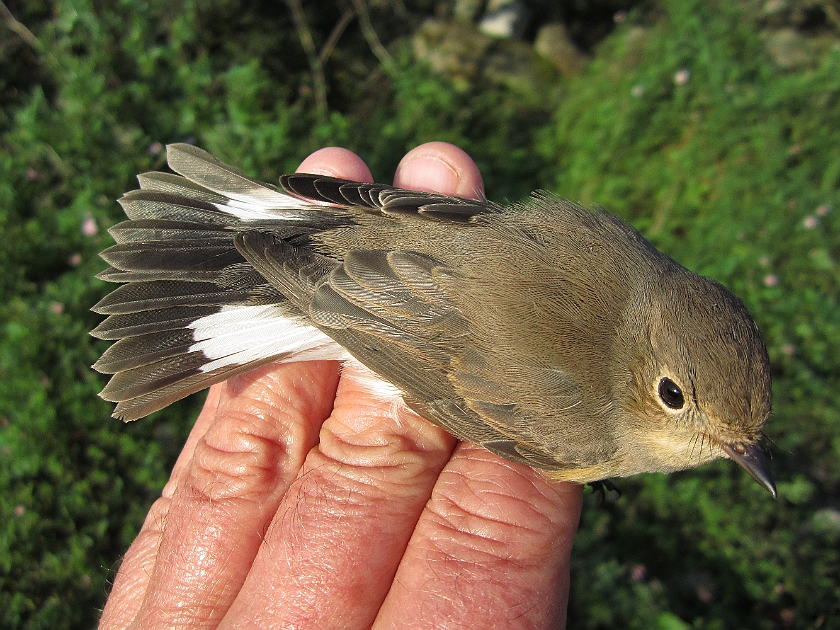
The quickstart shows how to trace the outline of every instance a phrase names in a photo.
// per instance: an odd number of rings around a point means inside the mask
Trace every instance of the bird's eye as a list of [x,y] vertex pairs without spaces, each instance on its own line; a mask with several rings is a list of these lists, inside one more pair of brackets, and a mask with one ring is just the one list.
[[658,391],[660,398],[666,406],[672,409],[681,409],[685,403],[685,399],[681,388],[670,378],[664,377],[659,381]]

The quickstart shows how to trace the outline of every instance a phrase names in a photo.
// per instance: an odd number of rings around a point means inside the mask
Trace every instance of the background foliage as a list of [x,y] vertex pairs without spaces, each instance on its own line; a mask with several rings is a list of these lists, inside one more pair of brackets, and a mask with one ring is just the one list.
[[[766,336],[773,364],[775,413],[767,428],[781,497],[775,502],[729,461],[670,476],[648,475],[623,481],[621,500],[588,499],[575,550],[570,617],[571,628],[839,628],[840,624],[840,464],[838,259],[840,255],[840,53],[836,7],[830,2],[786,2],[794,24],[774,24],[758,2],[651,0],[633,8],[631,2],[569,2],[561,18],[574,19],[576,40],[593,58],[583,73],[530,94],[490,83],[468,85],[448,79],[414,60],[408,37],[423,17],[446,13],[449,2],[371,3],[373,23],[393,61],[377,59],[354,20],[324,63],[320,88],[285,4],[181,1],[23,0],[0,6],[0,334],[0,625],[7,628],[76,628],[94,625],[118,561],[161,488],[197,411],[198,400],[185,401],[142,422],[122,425],[109,418],[110,405],[95,397],[104,380],[88,368],[106,347],[86,334],[98,321],[88,310],[110,287],[92,277],[105,266],[95,254],[111,242],[105,230],[122,218],[114,199],[135,185],[134,174],[164,167],[163,144],[187,139],[268,181],[293,168],[310,151],[330,143],[349,147],[365,157],[378,181],[387,181],[403,152],[423,141],[445,140],[459,144],[478,160],[491,198],[516,200],[538,187],[605,206],[636,223],[656,244],[688,267],[724,282],[744,299]],[[303,3],[314,41],[321,47],[342,17],[342,4]],[[771,44],[792,31],[802,46],[789,64]],[[551,2],[533,2],[549,18]]]

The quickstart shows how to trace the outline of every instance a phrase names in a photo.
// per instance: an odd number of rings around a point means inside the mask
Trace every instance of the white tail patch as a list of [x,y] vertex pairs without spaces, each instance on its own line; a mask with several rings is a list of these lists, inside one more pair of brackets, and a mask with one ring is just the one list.
[[262,359],[280,357],[283,362],[310,360],[344,360],[349,356],[343,348],[316,328],[289,316],[286,310],[276,305],[258,306],[223,306],[220,312],[197,319],[189,326],[193,331],[195,342],[190,348],[190,352],[201,352],[210,360],[200,368],[204,373],[230,366],[242,365]]
[[272,203],[274,204],[261,203],[256,199],[250,200],[230,199],[225,203],[218,203],[214,204],[220,211],[230,214],[242,220],[303,220],[307,218],[311,219],[311,213],[297,213],[293,210],[316,207],[320,205],[283,194],[282,203]]

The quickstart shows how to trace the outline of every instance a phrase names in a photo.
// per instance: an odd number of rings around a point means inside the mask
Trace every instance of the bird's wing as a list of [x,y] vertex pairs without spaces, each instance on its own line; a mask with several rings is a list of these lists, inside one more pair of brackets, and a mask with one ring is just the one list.
[[453,363],[469,344],[469,326],[439,283],[440,278],[454,272],[428,256],[416,252],[392,250],[354,250],[347,253],[341,262],[292,245],[269,232],[254,230],[237,234],[236,245],[248,261],[316,325],[362,363],[403,391],[407,404],[458,437],[477,443],[506,458],[533,466],[554,468],[558,463],[535,444],[514,437],[501,422],[488,423],[486,412],[477,402],[465,400],[452,378]]
[[297,195],[317,203],[330,203],[340,206],[352,206],[391,217],[414,216],[435,221],[454,223],[467,223],[477,216],[501,212],[501,207],[486,200],[474,200],[428,192],[405,190],[386,185],[362,183],[324,176],[300,173],[281,176],[280,181],[285,189]]

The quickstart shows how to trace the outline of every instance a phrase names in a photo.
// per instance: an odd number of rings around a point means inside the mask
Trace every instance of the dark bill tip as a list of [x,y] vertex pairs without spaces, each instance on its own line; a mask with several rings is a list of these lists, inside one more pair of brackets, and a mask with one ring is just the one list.
[[771,493],[774,499],[777,498],[777,492],[774,480],[770,470],[769,462],[763,448],[758,444],[735,443],[730,445],[722,445],[723,449],[729,457],[742,467],[763,487]]

